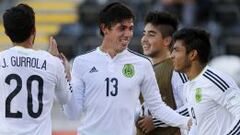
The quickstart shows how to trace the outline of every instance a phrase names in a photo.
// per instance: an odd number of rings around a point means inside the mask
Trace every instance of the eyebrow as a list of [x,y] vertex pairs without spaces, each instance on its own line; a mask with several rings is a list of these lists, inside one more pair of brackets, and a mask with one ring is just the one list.
[[148,31],[145,31],[144,29],[143,33],[147,33],[156,34],[157,32],[152,30]]
[[[120,26],[125,26],[127,27],[129,26],[123,23],[119,23]],[[133,27],[134,25],[132,22],[131,25],[129,27]]]

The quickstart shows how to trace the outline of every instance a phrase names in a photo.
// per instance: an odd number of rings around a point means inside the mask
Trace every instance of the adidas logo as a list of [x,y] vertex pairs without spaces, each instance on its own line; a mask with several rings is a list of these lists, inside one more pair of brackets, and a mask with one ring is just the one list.
[[98,72],[98,71],[94,66],[89,72],[89,73]]

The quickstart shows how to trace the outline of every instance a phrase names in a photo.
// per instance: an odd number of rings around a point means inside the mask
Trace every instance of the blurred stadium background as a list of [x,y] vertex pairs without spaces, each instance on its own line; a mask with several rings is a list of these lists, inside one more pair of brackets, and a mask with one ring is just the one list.
[[[140,43],[143,27],[143,16],[150,10],[166,10],[175,14],[179,19],[181,23],[180,27],[200,27],[205,29],[211,33],[211,38],[213,50],[212,60],[210,64],[218,68],[223,70],[235,78],[240,87],[240,4],[240,0],[0,0],[0,12],[1,16],[0,29],[0,51],[8,48],[12,46],[10,41],[4,33],[4,30],[2,22],[2,13],[8,8],[19,3],[26,3],[33,7],[36,13],[36,19],[37,37],[35,43],[35,48],[47,50],[49,36],[54,36],[58,43],[59,48],[67,57],[71,62],[75,56],[82,54],[100,45],[101,41],[101,37],[98,30],[97,19],[99,9],[108,2],[121,1],[130,6],[136,14],[136,18],[134,36],[129,47],[137,52],[142,53]],[[55,103],[52,111],[53,125],[53,135],[72,135],[76,134],[76,130],[79,125],[79,121],[68,121],[61,112],[61,109],[57,103]]]

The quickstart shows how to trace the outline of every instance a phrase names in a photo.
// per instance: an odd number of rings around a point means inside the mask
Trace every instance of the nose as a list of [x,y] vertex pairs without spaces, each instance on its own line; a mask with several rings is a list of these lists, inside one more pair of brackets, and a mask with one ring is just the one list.
[[172,51],[170,55],[171,59],[174,59],[174,52]]
[[141,42],[142,44],[146,42],[147,40],[146,36],[144,34],[141,39]]
[[131,30],[125,30],[124,35],[124,36],[128,37],[132,37],[133,35],[133,31]]

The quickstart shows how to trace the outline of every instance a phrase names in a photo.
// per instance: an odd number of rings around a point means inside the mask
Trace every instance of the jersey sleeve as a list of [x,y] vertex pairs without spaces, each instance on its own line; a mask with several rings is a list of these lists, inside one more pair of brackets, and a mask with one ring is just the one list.
[[57,101],[61,104],[65,104],[70,100],[72,91],[70,82],[67,80],[65,70],[63,65],[59,59],[56,59],[57,66],[56,67],[57,82],[56,87],[55,94]]
[[177,113],[165,104],[162,100],[160,95],[159,90],[155,77],[153,69],[150,63],[148,64],[146,64],[144,72],[145,70],[145,75],[144,79],[141,84],[141,91],[144,98],[144,100],[147,106],[149,107],[150,111],[154,117],[165,122],[165,123],[175,127],[180,127],[186,129],[188,128],[187,125],[189,118],[184,116],[182,116]]
[[80,64],[78,60],[76,60],[73,62],[72,73],[72,78],[71,82],[73,90],[72,97],[70,101],[67,104],[63,105],[64,113],[69,119],[76,119],[80,117],[81,112],[83,109],[84,91],[85,90],[84,83],[82,80],[81,68]]
[[[188,111],[186,102],[184,101],[183,92],[183,87],[184,83],[186,83],[188,81],[187,76],[183,73],[181,73],[173,71],[172,80],[171,78],[172,89],[174,94],[174,98],[177,105],[177,109],[175,111],[181,115],[183,116],[187,116],[187,117],[189,116],[189,112]],[[153,117],[153,122],[155,123],[153,123],[155,127],[165,127],[169,125],[167,125],[159,119]]]
[[229,135],[236,135],[236,133],[240,133],[240,127],[239,129],[240,123],[240,90],[238,86],[237,86],[233,80],[231,81],[226,82],[227,86],[225,90],[221,89],[218,87],[214,85],[213,87],[214,91],[215,92],[211,93],[212,98],[220,105],[227,109],[234,117],[235,119],[230,127],[230,128],[226,134]]
[[[167,127],[170,126],[165,123],[160,119],[156,118],[153,116],[152,117],[153,121],[153,125],[156,127]],[[175,110],[176,112],[183,116],[184,116],[188,117],[189,115],[188,108],[187,110],[187,105],[185,105]],[[148,107],[143,103],[141,108],[141,112],[138,114],[142,114],[138,116],[143,116],[143,115],[147,116],[151,115],[151,114]]]
[[173,72],[172,78],[171,80],[172,88],[174,96],[175,101],[177,105],[177,108],[182,107],[185,103],[186,105],[186,100],[185,100],[183,95],[184,95],[183,89],[184,85],[188,80],[186,75],[183,73],[178,72],[174,71]]

